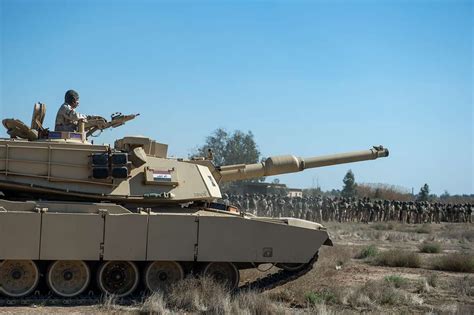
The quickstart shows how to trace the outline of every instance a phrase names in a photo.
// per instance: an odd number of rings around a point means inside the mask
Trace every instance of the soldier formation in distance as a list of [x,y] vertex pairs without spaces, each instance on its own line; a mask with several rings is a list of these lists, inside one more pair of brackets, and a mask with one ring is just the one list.
[[416,224],[450,222],[467,222],[472,223],[472,214],[474,207],[473,203],[455,204],[447,204],[436,202],[411,202],[387,200],[373,200],[368,198],[316,197],[290,197],[268,194],[247,194],[243,195],[231,194],[223,194],[221,203],[235,206],[242,211],[259,216],[274,217],[292,217],[317,222],[326,222],[330,221],[341,222],[363,222],[361,223],[396,221],[401,223]]

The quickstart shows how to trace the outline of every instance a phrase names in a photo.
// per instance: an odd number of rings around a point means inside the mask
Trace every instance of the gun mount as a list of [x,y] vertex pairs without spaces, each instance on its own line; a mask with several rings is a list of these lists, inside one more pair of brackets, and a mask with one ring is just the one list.
[[127,122],[136,118],[139,114],[124,115],[121,113],[115,113],[111,115],[111,120],[107,121],[106,119],[100,116],[88,116],[86,121],[84,121],[84,130],[86,133],[86,137],[92,136],[95,132],[99,131],[101,132],[106,129],[111,128],[116,128],[123,125]]

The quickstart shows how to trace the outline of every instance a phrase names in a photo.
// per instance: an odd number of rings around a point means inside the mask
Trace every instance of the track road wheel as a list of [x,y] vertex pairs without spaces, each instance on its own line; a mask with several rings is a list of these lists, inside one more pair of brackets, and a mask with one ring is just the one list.
[[289,271],[293,272],[294,271],[298,271],[306,267],[306,263],[279,263],[275,265],[277,266],[276,267]]
[[22,297],[31,293],[36,287],[39,281],[39,272],[35,263],[30,260],[5,260],[0,265],[0,292],[11,297]]
[[128,261],[109,261],[103,263],[98,270],[98,284],[103,293],[116,296],[117,297],[123,297],[132,293],[137,287],[139,280],[139,273],[135,263]]
[[87,287],[90,281],[90,269],[84,261],[74,261],[60,260],[52,263],[49,267],[47,274],[47,283],[53,292],[62,297],[72,297],[81,294]]
[[203,271],[203,275],[209,277],[213,279],[217,282],[224,285],[231,290],[235,290],[238,286],[240,277],[239,272],[235,265],[233,263],[225,262],[211,262],[206,265]]
[[180,264],[176,262],[172,261],[156,261],[149,263],[145,270],[144,278],[147,289],[153,292],[166,290],[171,285],[175,283],[184,278],[184,271]]

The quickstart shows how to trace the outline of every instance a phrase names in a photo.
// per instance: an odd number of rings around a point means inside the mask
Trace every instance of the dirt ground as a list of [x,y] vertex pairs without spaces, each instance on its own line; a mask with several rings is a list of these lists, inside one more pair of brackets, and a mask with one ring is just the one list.
[[[328,223],[327,227],[335,246],[321,248],[320,257],[313,270],[301,278],[264,293],[266,300],[279,304],[278,313],[317,313],[321,314],[386,313],[474,314],[474,274],[467,272],[453,272],[434,270],[434,262],[441,257],[446,256],[450,257],[456,253],[463,253],[472,259],[474,252],[474,224],[451,224],[405,225],[394,223],[364,224],[353,223]],[[144,310],[140,306],[122,307],[117,306],[113,308],[97,305],[76,307],[8,307],[0,308],[0,313],[35,314],[66,313],[70,314],[115,313],[137,313]],[[381,253],[396,249],[417,254],[421,262],[419,268],[393,267],[380,266],[376,264],[376,257],[362,259],[356,258],[365,247],[372,245]],[[265,275],[253,269],[241,272],[241,284]],[[441,251],[437,253],[420,253],[420,247],[427,242],[439,244]],[[385,291],[380,299],[380,291]],[[267,272],[272,272],[277,269],[273,268]]]

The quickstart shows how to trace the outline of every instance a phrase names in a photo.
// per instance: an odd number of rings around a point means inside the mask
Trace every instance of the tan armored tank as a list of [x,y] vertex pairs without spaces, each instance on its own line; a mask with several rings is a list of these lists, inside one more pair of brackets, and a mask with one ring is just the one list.
[[122,297],[130,295],[140,287],[150,291],[160,290],[181,279],[187,274],[199,272],[227,283],[230,288],[237,288],[239,281],[239,270],[270,262],[281,268],[280,272],[254,284],[256,288],[264,289],[298,277],[310,270],[322,245],[333,245],[326,230],[321,224],[293,218],[258,217],[242,212],[235,208],[216,203],[221,197],[218,183],[300,171],[310,168],[374,159],[387,156],[389,152],[381,146],[362,151],[303,159],[291,155],[270,157],[264,163],[216,166],[208,159],[172,159],[167,157],[167,145],[142,137],[127,137],[117,140],[114,146],[90,144],[87,139],[92,133],[111,127],[116,127],[135,117],[117,114],[109,121],[99,117],[89,117],[88,121],[82,124],[78,133],[48,131],[42,127],[45,111],[45,105],[36,104],[31,127],[16,119],[4,119],[3,123],[12,138],[0,140],[0,190],[4,195],[0,201],[0,292],[8,302],[32,294],[41,296],[53,294],[64,299],[101,293],[112,294]]

